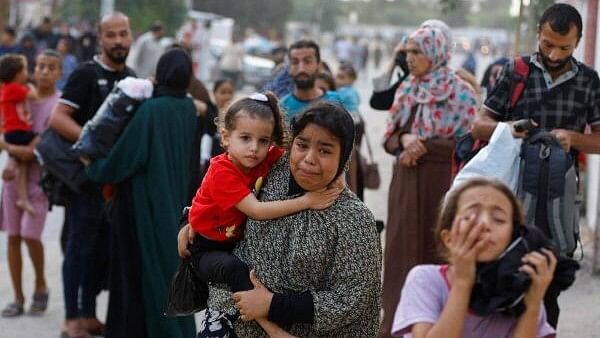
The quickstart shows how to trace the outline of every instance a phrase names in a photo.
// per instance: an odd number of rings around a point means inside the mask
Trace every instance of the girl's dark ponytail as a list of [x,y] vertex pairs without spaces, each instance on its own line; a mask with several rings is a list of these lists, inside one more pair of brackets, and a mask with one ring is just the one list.
[[279,105],[279,101],[273,92],[268,91],[264,93],[268,99],[268,104],[272,111],[274,120],[273,139],[274,143],[279,147],[284,148],[288,146],[289,140],[289,132],[284,114],[286,114]]

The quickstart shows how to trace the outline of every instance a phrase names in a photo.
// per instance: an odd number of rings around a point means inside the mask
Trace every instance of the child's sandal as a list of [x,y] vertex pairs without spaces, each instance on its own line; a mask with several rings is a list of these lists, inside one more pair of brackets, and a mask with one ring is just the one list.
[[31,315],[40,315],[45,312],[47,308],[49,296],[49,292],[44,292],[46,293],[34,293],[33,297],[32,298],[32,303],[28,313]]
[[23,314],[24,313],[24,309],[23,304],[11,303],[10,302],[2,311],[1,316],[5,318],[12,318],[17,317]]

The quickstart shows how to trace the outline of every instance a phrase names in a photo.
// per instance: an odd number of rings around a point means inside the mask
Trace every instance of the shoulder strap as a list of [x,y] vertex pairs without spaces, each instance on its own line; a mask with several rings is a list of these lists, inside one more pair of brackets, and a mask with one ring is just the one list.
[[510,108],[514,109],[524,90],[529,73],[529,57],[516,57],[514,60],[514,72],[512,82],[511,104]]

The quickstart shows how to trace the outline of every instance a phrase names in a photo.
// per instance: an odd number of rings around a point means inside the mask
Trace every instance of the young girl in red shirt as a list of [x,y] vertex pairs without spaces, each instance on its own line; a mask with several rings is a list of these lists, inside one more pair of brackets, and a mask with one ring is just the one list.
[[[8,54],[0,58],[0,109],[2,113],[2,131],[6,142],[10,144],[19,145],[27,145],[34,139],[35,135],[32,129],[31,117],[25,103],[27,99],[36,99],[37,95],[34,87],[29,87],[26,85],[28,77],[27,64],[27,60],[24,56],[15,54]],[[18,199],[16,205],[29,213],[34,214],[35,210],[33,206],[30,202],[27,193],[27,188],[28,166],[11,157],[9,165],[17,165],[17,181]]]
[[[275,96],[269,92],[265,94],[257,93],[237,101],[228,109],[219,125],[222,138],[222,144],[226,152],[211,159],[210,165],[201,185],[193,200],[188,219],[190,226],[190,238],[194,238],[192,259],[194,268],[204,282],[226,283],[233,292],[251,290],[253,286],[250,279],[248,266],[231,252],[243,234],[246,216],[257,220],[275,219],[307,209],[324,209],[332,205],[345,186],[342,179],[336,181],[335,186],[321,192],[309,192],[297,198],[281,201],[259,202],[252,190],[259,191],[264,177],[284,153],[282,149],[287,144],[287,131],[284,118]],[[285,336],[286,332],[266,320],[258,323],[268,332],[276,336]]]

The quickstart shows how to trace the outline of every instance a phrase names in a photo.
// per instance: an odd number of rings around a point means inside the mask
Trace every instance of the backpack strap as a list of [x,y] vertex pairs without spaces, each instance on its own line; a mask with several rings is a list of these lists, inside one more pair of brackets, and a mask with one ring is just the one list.
[[525,56],[523,57],[516,57],[514,60],[514,71],[512,80],[512,84],[511,103],[510,108],[514,109],[522,94],[524,90],[529,73],[529,57]]

